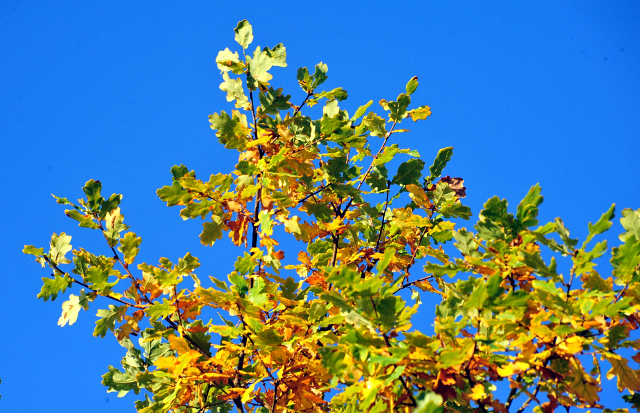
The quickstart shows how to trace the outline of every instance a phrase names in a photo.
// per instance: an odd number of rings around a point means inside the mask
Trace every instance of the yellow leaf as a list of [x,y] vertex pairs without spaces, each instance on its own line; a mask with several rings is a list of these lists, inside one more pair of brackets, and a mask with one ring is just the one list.
[[574,355],[583,350],[582,345],[584,341],[583,337],[577,336],[573,336],[568,338],[563,342],[559,344],[558,348],[564,353],[568,355]]
[[470,397],[473,400],[478,400],[486,397],[485,389],[483,385],[481,383],[477,383],[473,388]]
[[617,376],[617,388],[622,392],[625,388],[635,392],[640,390],[640,381],[636,372],[627,365],[628,361],[617,354],[609,353],[603,357],[613,366],[606,374],[607,379],[611,379],[615,376]]
[[498,367],[497,370],[498,374],[503,377],[508,377],[513,375],[518,374],[530,367],[530,365],[526,363],[516,361],[516,362],[508,364],[504,366]]
[[178,352],[178,354],[189,353],[190,349],[186,340],[181,337],[176,336],[172,334],[169,338],[170,348]]

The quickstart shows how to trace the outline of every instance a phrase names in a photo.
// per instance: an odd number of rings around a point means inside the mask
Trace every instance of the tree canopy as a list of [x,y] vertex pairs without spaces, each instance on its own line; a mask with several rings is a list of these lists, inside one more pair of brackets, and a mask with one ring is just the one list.
[[[513,211],[498,196],[488,200],[471,229],[460,226],[473,215],[465,204],[464,179],[444,174],[454,150],[449,146],[428,157],[406,147],[410,123],[426,120],[432,113],[428,106],[413,106],[411,97],[420,84],[414,76],[395,100],[381,100],[379,114],[371,110],[371,100],[351,115],[339,105],[348,98],[345,89],[321,90],[329,69],[322,63],[297,70],[297,81],[307,97],[296,106],[282,90],[273,87],[271,69],[287,66],[284,44],[250,50],[254,38],[251,25],[243,19],[234,30],[239,52],[226,48],[215,59],[224,81],[219,86],[236,109],[208,116],[219,143],[239,155],[234,171],[201,177],[182,164],[171,167],[171,181],[156,193],[170,207],[179,207],[182,219],[203,219],[200,242],[211,247],[227,238],[240,251],[231,274],[195,275],[201,262],[188,252],[184,257],[160,258],[157,264],[135,262],[143,241],[125,224],[120,195],[103,196],[101,181],[88,180],[77,203],[55,196],[69,217],[104,236],[106,255],[72,248],[70,235],[54,232],[48,249],[25,245],[24,252],[54,271],[44,282],[38,298],[52,301],[76,287],[63,303],[59,326],[73,325],[82,310],[98,307],[94,336],[114,336],[126,351],[120,366],[109,366],[102,379],[109,392],[140,394],[135,406],[139,412],[344,412],[522,412],[527,408],[546,413],[572,407],[611,410],[601,404],[602,380],[614,378],[625,402],[640,408],[640,377],[635,365],[640,361],[640,342],[631,333],[638,328],[640,301],[640,210],[622,210],[620,244],[610,249],[606,240],[596,241],[613,224],[615,205],[589,226],[588,236],[580,242],[572,237],[560,218],[542,225],[536,219],[543,199],[539,185],[534,185]],[[610,252],[613,272],[609,277],[597,273],[595,260]],[[439,299],[434,315],[420,306],[424,293]],[[414,325],[417,318],[431,320],[433,332],[419,331]],[[312,118],[308,108],[322,104],[322,117]]]

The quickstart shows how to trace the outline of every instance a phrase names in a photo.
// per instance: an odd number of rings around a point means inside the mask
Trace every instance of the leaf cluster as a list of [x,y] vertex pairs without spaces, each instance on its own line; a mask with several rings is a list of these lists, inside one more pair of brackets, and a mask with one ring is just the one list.
[[[126,351],[119,368],[110,366],[102,381],[109,391],[145,395],[135,405],[138,412],[285,412],[289,411],[344,412],[522,412],[533,403],[541,413],[572,407],[604,409],[601,403],[602,377],[615,378],[628,403],[639,406],[640,376],[634,367],[640,357],[625,358],[640,345],[631,335],[639,327],[640,285],[640,210],[622,210],[620,245],[608,250],[607,241],[591,242],[613,225],[614,205],[589,229],[589,234],[580,246],[559,218],[542,226],[537,222],[542,190],[536,184],[511,213],[507,201],[494,197],[486,202],[472,231],[458,225],[473,215],[463,203],[466,191],[462,177],[442,176],[453,153],[451,146],[439,150],[429,168],[418,152],[405,147],[400,122],[426,120],[432,113],[428,106],[412,107],[412,96],[420,84],[414,76],[394,101],[380,100],[381,113],[370,110],[372,101],[360,106],[352,116],[339,105],[349,97],[345,89],[321,90],[329,72],[326,63],[297,70],[297,80],[306,98],[298,105],[272,84],[271,69],[287,65],[284,45],[248,50],[254,39],[251,25],[243,19],[234,30],[241,53],[225,49],[215,58],[223,80],[219,87],[236,109],[208,116],[220,144],[239,153],[235,170],[203,178],[183,165],[171,167],[171,181],[156,194],[184,219],[202,220],[201,244],[212,247],[228,241],[240,250],[232,272],[202,279],[196,274],[201,262],[189,253],[175,262],[161,257],[157,265],[137,262],[142,240],[124,222],[118,193],[104,199],[100,181],[89,180],[77,205],[64,198],[55,197],[79,226],[103,233],[106,254],[72,248],[69,234],[53,234],[48,250],[25,245],[24,252],[54,271],[51,278],[44,278],[39,298],[53,301],[75,285],[82,288],[63,302],[59,325],[74,324],[81,311],[98,306],[94,336],[114,335]],[[613,274],[606,278],[596,271],[596,260],[610,251]],[[416,317],[430,320],[435,329],[431,335],[414,328]],[[439,301],[434,315],[421,308],[424,295]],[[307,107],[323,104],[321,118],[308,117]],[[279,246],[287,238],[304,249],[284,251]],[[568,274],[561,274],[555,258],[570,262]],[[203,320],[206,310],[217,311],[221,320]]]

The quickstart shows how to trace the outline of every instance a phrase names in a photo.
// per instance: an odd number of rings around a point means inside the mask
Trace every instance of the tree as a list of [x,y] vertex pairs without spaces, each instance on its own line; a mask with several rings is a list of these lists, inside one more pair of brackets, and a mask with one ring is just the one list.
[[[65,213],[82,227],[103,232],[108,255],[96,255],[83,249],[72,250],[71,237],[63,232],[52,236],[49,250],[26,245],[23,251],[54,271],[52,278],[46,278],[38,298],[52,301],[75,284],[83,288],[63,303],[59,325],[74,324],[81,310],[100,303],[94,335],[103,337],[112,332],[126,351],[120,368],[110,366],[102,381],[110,392],[145,394],[136,404],[138,412],[182,412],[229,411],[266,413],[291,411],[522,412],[531,405],[541,412],[551,412],[560,406],[600,408],[602,367],[607,378],[615,377],[626,402],[640,407],[640,377],[627,358],[640,344],[630,333],[639,327],[640,210],[623,209],[621,245],[611,249],[612,276],[604,279],[595,269],[595,260],[609,251],[605,240],[592,246],[592,240],[612,226],[614,205],[589,227],[589,234],[579,248],[560,218],[539,227],[537,217],[542,198],[540,186],[534,185],[512,214],[506,201],[495,197],[486,202],[473,231],[456,227],[456,219],[470,220],[471,212],[460,200],[466,196],[463,179],[442,175],[454,149],[442,148],[427,171],[419,154],[393,142],[409,130],[399,128],[401,122],[424,120],[432,113],[427,105],[408,109],[419,79],[412,78],[395,101],[379,101],[386,118],[368,110],[372,102],[362,105],[352,117],[338,105],[348,97],[345,90],[318,91],[327,77],[327,65],[318,63],[312,75],[306,67],[298,70],[297,79],[307,98],[298,106],[271,84],[273,66],[286,66],[286,51],[282,43],[246,54],[254,36],[246,19],[235,28],[235,38],[243,52],[221,51],[216,60],[224,81],[220,86],[236,110],[211,114],[209,120],[222,146],[240,152],[235,170],[228,174],[217,173],[202,181],[184,165],[171,167],[172,182],[156,192],[168,206],[180,206],[183,219],[204,219],[201,244],[212,246],[227,236],[242,251],[226,281],[213,277],[203,281],[195,274],[200,261],[189,253],[175,263],[162,257],[157,265],[134,263],[143,241],[124,223],[119,194],[104,198],[100,181],[88,180],[78,204],[56,196],[57,203],[69,206]],[[293,264],[287,266],[278,239],[294,238],[302,248]],[[434,314],[419,313],[421,291],[442,299]],[[411,326],[413,316],[433,317],[434,334],[417,331]],[[211,309],[223,313],[220,324],[203,322],[203,313]],[[322,102],[322,117],[315,120],[303,113]],[[568,275],[559,273],[556,258],[570,262]],[[417,262],[424,264],[425,275],[414,274]],[[640,352],[631,358],[640,363]]]

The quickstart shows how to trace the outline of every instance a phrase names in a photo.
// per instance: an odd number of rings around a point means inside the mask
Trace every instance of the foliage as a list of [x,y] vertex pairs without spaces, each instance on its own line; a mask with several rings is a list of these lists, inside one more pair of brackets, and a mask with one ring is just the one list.
[[[49,251],[27,245],[23,251],[54,270],[53,278],[46,278],[38,298],[52,301],[75,284],[83,288],[63,303],[59,325],[73,324],[81,311],[105,301],[109,306],[98,308],[95,337],[113,333],[126,351],[120,367],[110,366],[102,379],[109,392],[145,394],[135,405],[139,412],[283,412],[288,411],[521,412],[533,403],[537,412],[553,412],[558,406],[600,408],[601,377],[616,378],[619,391],[628,390],[627,401],[639,405],[640,377],[627,356],[640,345],[630,334],[637,328],[640,299],[640,211],[623,210],[621,244],[611,250],[612,276],[604,279],[595,269],[595,260],[608,252],[607,241],[592,242],[612,225],[614,206],[589,228],[589,234],[580,247],[559,218],[539,227],[540,186],[534,185],[512,214],[506,201],[495,197],[486,202],[473,231],[457,227],[454,220],[471,218],[470,209],[461,203],[466,188],[462,179],[441,175],[453,153],[452,147],[440,150],[429,168],[418,153],[394,143],[401,122],[424,120],[431,114],[429,106],[409,107],[419,79],[413,77],[395,101],[380,101],[384,115],[369,111],[370,101],[351,116],[338,105],[348,97],[342,87],[320,92],[328,73],[326,64],[297,70],[297,79],[306,96],[299,107],[271,83],[273,66],[287,66],[284,45],[247,51],[254,37],[249,23],[242,20],[234,31],[242,52],[220,51],[216,61],[224,79],[220,87],[237,109],[208,117],[222,146],[240,152],[235,171],[200,179],[184,165],[171,167],[172,182],[156,192],[168,206],[179,206],[183,219],[204,219],[200,242],[213,247],[226,237],[242,250],[227,280],[196,276],[200,261],[189,253],[175,263],[161,257],[159,264],[135,263],[142,241],[125,223],[119,206],[123,196],[102,197],[100,181],[88,180],[78,204],[56,197],[58,203],[69,206],[65,213],[83,227],[104,233],[108,254],[99,256],[83,249],[72,250],[69,234],[52,235]],[[277,239],[293,239],[303,248],[287,266]],[[441,300],[433,315],[419,309],[424,292]],[[420,332],[411,325],[414,317],[433,318],[434,333]],[[316,104],[323,104],[321,118],[313,119],[303,113]],[[208,308],[220,313],[221,323],[201,320]],[[570,262],[568,274],[561,274],[556,258]],[[416,263],[423,262],[425,274],[416,276]],[[445,251],[443,245],[453,242],[457,252]]]

